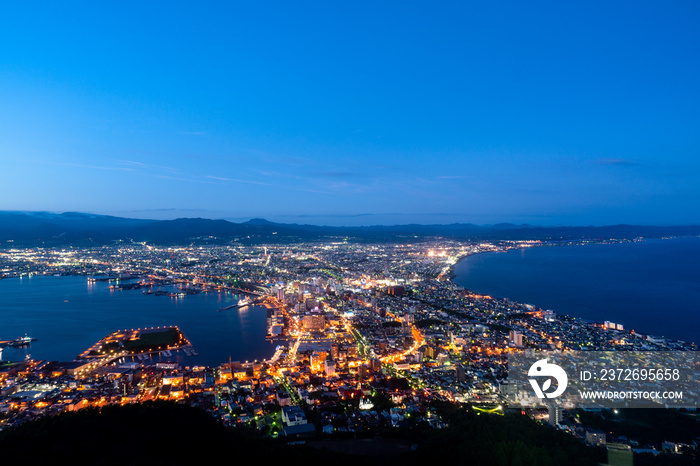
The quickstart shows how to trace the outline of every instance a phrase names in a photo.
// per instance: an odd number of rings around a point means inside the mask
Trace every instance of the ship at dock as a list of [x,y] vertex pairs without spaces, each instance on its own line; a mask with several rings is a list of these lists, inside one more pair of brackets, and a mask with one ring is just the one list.
[[37,339],[25,335],[24,337],[20,337],[14,340],[4,341],[0,341],[0,347],[19,347],[26,346],[37,340]]
[[230,309],[237,308],[241,308],[260,303],[260,299],[256,300],[254,300],[249,297],[245,297],[240,299],[239,300],[236,304],[235,304],[218,309],[217,313],[218,312],[219,312]]

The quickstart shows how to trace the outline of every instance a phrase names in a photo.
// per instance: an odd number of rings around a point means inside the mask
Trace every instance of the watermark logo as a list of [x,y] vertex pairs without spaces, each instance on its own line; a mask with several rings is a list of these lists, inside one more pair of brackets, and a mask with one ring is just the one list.
[[[567,387],[568,382],[568,378],[565,371],[561,367],[556,364],[548,363],[546,358],[537,361],[529,368],[528,377],[546,377],[541,386],[537,379],[530,378],[529,381],[538,398],[555,398],[563,394]],[[552,387],[552,377],[556,382],[557,386],[555,390],[551,392],[546,392]]]
[[695,409],[700,406],[700,351],[657,351],[635,350],[613,351],[541,351],[528,349],[509,353],[507,366],[508,376],[499,386],[502,396],[514,407],[530,407],[555,404],[566,408],[581,407],[612,408],[678,408]]

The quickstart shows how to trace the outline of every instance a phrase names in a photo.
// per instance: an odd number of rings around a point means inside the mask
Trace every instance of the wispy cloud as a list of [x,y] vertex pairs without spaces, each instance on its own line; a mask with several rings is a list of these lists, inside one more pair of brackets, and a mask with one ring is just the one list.
[[332,190],[339,194],[362,194],[367,193],[372,191],[376,191],[376,187],[372,185],[367,185],[354,183],[350,183],[345,181],[339,181],[335,182],[330,182],[326,184],[323,188]]
[[617,158],[602,158],[597,160],[597,164],[612,166],[638,166],[639,163],[629,160]]
[[241,153],[251,154],[255,157],[248,160],[258,163],[262,161],[269,164],[278,165],[282,165],[292,167],[302,167],[315,165],[316,161],[310,158],[273,153],[261,150],[242,147],[235,147],[230,149],[231,155],[233,157],[241,157]]
[[174,211],[181,212],[216,212],[209,210],[204,209],[184,208],[153,208],[151,209],[138,209],[123,211],[121,212],[138,213],[161,212],[176,212]]
[[271,171],[252,170],[261,175],[267,177],[271,177],[289,179],[303,180],[304,181],[308,180],[308,177],[299,176],[292,173],[286,173]]
[[117,159],[113,159],[113,161],[118,163],[139,167],[145,167],[145,164],[136,161]]
[[60,163],[57,165],[74,166],[72,167],[85,168],[103,170],[126,171],[134,171],[134,168],[119,167],[99,166],[70,163],[66,163],[62,164]]
[[343,171],[323,171],[321,172],[315,172],[309,173],[313,176],[322,177],[334,178],[349,177],[357,175],[351,172]]
[[412,213],[390,212],[388,213],[367,213],[345,214],[338,214],[334,213],[324,214],[310,214],[288,215],[280,215],[280,217],[299,218],[314,218],[318,217],[339,218],[350,218],[373,217],[398,216],[435,216],[439,217],[463,215],[462,214],[450,213]]
[[337,218],[357,218],[366,217],[385,216],[383,215],[392,216],[401,215],[403,214],[395,213],[380,214],[370,213],[359,213],[357,214],[311,214],[289,215],[281,215],[281,217],[300,218],[316,218],[320,217]]
[[249,180],[245,180],[234,178],[230,178],[220,177],[209,175],[205,175],[205,178],[207,178],[221,181],[252,184],[266,186],[274,186],[274,184],[257,181]]
[[175,174],[181,173],[181,170],[178,169],[173,167],[163,166],[154,165],[152,166],[146,166],[146,168],[162,170]]
[[[173,167],[144,163],[132,160],[120,159],[111,159],[112,161],[123,165],[127,165],[131,167],[136,168],[147,170],[160,170],[167,171],[171,173],[180,173],[179,169]],[[142,151],[129,149],[129,152],[133,152],[151,155],[163,155],[154,152]]]
[[114,211],[109,214],[139,218],[158,219],[171,219],[179,217],[201,217],[215,219],[222,218],[226,213],[214,210],[198,208],[148,208],[144,209],[134,209]]
[[235,178],[230,178],[218,177],[210,175],[206,175],[205,178],[215,179],[216,180],[236,183],[240,183],[251,184],[270,187],[287,190],[303,192],[308,192],[316,194],[320,194],[329,195],[333,193],[316,189],[302,187],[298,187],[286,185],[275,183],[271,183],[259,181],[239,179]]
[[188,182],[200,183],[209,184],[221,184],[223,183],[218,183],[214,181],[210,181],[194,178],[186,178],[167,175],[155,175],[157,178]]

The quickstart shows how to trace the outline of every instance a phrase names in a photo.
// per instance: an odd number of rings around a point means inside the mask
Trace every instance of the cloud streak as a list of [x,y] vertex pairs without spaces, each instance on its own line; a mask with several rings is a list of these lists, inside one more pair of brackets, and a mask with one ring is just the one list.
[[338,218],[353,218],[372,217],[395,216],[440,216],[438,217],[463,215],[464,214],[448,213],[409,213],[392,212],[388,213],[368,213],[346,214],[311,214],[289,215],[280,215],[280,217],[299,218],[315,218],[319,217]]
[[140,167],[145,167],[145,164],[136,161],[117,159],[113,159],[115,162],[133,166]]
[[617,158],[602,158],[597,160],[598,164],[610,166],[637,166],[640,165],[636,162],[629,160]]
[[155,175],[157,178],[173,180],[179,181],[199,183],[210,184],[221,184],[223,183],[218,183],[214,181],[210,181],[193,178],[188,178],[178,177],[166,175]]
[[116,167],[100,166],[80,164],[70,163],[58,163],[55,165],[74,166],[72,167],[85,168],[102,170],[123,171],[136,171],[132,168],[120,167]]
[[209,175],[205,175],[205,178],[229,182],[242,183],[259,185],[266,186],[274,186],[273,184],[257,181],[237,179],[235,178],[228,178]]
[[343,171],[324,171],[320,172],[315,172],[310,174],[313,176],[331,178],[339,178],[355,176],[356,174],[351,172]]

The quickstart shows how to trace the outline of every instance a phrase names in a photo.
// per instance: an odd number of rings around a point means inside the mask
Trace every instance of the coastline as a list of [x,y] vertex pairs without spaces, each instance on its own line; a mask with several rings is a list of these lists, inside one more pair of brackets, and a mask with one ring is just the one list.
[[[549,248],[563,246],[584,246],[588,245],[599,246],[609,245],[613,246],[626,243],[654,243],[659,244],[663,241],[700,239],[700,236],[675,236],[660,238],[636,238],[632,240],[579,241],[575,242],[559,243],[545,242],[536,245],[530,244],[525,247],[501,245],[501,250],[480,251],[462,256],[449,268],[448,279],[453,285],[463,288],[469,292],[479,295],[487,295],[500,300],[506,300],[523,305],[527,304],[542,310],[551,310],[559,315],[580,320],[602,324],[607,321],[614,321],[624,325],[625,329],[646,335],[688,342],[696,342],[700,341],[700,336],[683,335],[683,328],[688,334],[688,327],[692,329],[692,325],[674,327],[674,331],[662,330],[655,320],[657,316],[651,314],[643,318],[648,320],[642,325],[638,322],[644,313],[630,314],[625,306],[619,306],[620,297],[616,301],[606,302],[602,305],[590,305],[590,314],[583,313],[582,309],[589,305],[576,303],[573,310],[566,306],[553,306],[545,303],[556,300],[557,296],[551,295],[552,289],[540,287],[541,297],[523,299],[516,289],[513,293],[497,292],[476,284],[472,281],[468,284],[466,278],[460,278],[458,266],[468,259],[477,256],[483,256],[487,253],[511,252],[518,249],[523,250]],[[498,282],[504,281],[510,285],[513,280],[508,281],[508,272],[497,278]],[[664,313],[663,321],[675,320],[671,313]],[[601,309],[607,308],[618,312],[607,311],[604,317],[600,317]],[[591,285],[581,284],[580,288],[592,289]],[[684,316],[676,316],[677,320],[681,321]],[[537,268],[538,264],[534,263],[530,267]],[[650,292],[642,287],[641,292]],[[517,289],[517,284],[512,286]],[[680,296],[683,293],[675,293]],[[692,317],[691,312],[687,315]]]
[[[617,239],[612,239],[595,241],[587,240],[568,240],[565,242],[556,243],[552,241],[529,242],[527,246],[519,246],[507,247],[501,250],[481,251],[459,257],[456,263],[450,266],[447,276],[449,281],[458,286],[463,286],[454,282],[455,274],[455,268],[464,260],[470,257],[492,253],[504,253],[512,250],[521,249],[552,247],[562,247],[577,246],[615,244],[641,242],[653,240],[662,240],[682,238],[700,238],[700,236],[671,236],[673,237],[651,238]],[[470,292],[477,293],[477,291],[465,288]]]

